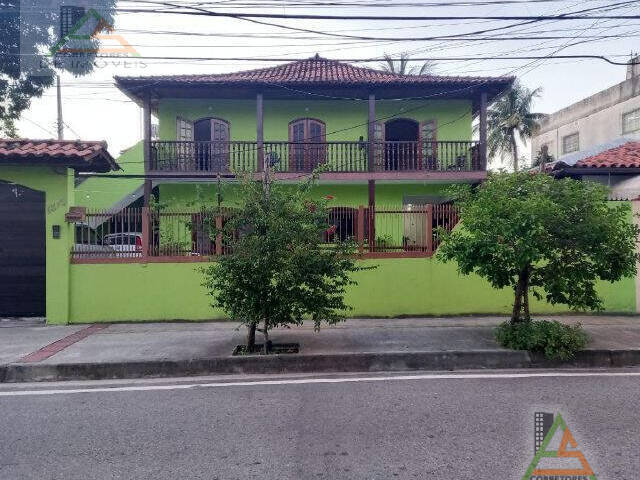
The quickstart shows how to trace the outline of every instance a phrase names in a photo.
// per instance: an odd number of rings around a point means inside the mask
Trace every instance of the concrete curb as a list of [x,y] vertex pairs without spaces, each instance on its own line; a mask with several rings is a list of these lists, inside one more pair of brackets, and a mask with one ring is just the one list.
[[0,366],[0,382],[10,383],[48,381],[118,379],[207,375],[214,374],[275,374],[298,373],[391,372],[418,370],[504,369],[541,368],[608,368],[640,365],[640,350],[588,350],[580,353],[570,362],[550,362],[541,355],[520,351],[496,350],[473,351],[417,352],[359,353],[314,355],[285,355],[234,357],[221,357],[176,361],[166,360],[112,363],[84,363],[68,364],[16,363]]

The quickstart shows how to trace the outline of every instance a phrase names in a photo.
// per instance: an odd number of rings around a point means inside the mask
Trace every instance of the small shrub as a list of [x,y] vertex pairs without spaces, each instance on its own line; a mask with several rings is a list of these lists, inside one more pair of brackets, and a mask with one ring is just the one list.
[[527,350],[533,352],[542,352],[546,358],[556,360],[567,360],[573,358],[577,352],[585,348],[590,338],[579,323],[572,326],[563,324],[557,321],[543,321],[528,321],[515,323],[505,322],[498,326],[495,332],[495,337],[498,343],[505,347],[517,350]]

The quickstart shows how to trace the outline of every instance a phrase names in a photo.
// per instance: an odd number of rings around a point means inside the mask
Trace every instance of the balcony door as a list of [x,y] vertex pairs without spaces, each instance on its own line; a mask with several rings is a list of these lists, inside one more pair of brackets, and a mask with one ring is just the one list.
[[227,121],[219,118],[204,118],[194,122],[194,131],[196,165],[199,170],[210,171],[229,171],[229,150],[230,126]]
[[290,171],[310,172],[319,165],[325,162],[326,158],[326,127],[323,121],[310,118],[293,120],[289,125],[289,140],[290,144],[289,157]]
[[399,118],[385,122],[385,142],[384,170],[389,171],[412,170],[416,170],[421,168],[419,151],[418,147],[419,135],[419,123],[415,120],[403,118]]

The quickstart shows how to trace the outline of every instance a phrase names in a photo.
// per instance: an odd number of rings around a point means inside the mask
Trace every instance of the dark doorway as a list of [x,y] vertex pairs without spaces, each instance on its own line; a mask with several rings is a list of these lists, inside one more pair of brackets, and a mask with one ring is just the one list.
[[46,248],[45,194],[19,185],[0,182],[0,316],[13,317],[45,316],[45,270]]
[[217,118],[206,118],[198,120],[194,124],[194,137],[196,152],[195,152],[197,161],[196,165],[198,170],[213,171],[229,171],[230,146],[229,142],[230,136],[230,130],[229,123],[225,120]]
[[416,120],[400,118],[385,122],[385,147],[384,164],[385,170],[395,171],[400,170],[413,170],[418,168],[418,154],[419,124]]

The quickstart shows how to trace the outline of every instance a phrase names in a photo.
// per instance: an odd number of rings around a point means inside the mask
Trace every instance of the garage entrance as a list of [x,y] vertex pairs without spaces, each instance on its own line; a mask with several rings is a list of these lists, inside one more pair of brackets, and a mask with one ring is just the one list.
[[45,316],[45,263],[46,255],[45,238],[46,234],[45,207],[45,194],[19,185],[0,182],[0,317],[12,317]]

